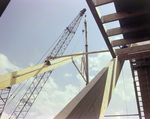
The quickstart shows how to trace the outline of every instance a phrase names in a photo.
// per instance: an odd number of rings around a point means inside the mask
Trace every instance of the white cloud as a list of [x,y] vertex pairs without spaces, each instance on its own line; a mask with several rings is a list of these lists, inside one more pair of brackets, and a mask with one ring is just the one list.
[[7,119],[9,115],[7,113],[3,112],[2,117],[1,119]]
[[[51,77],[50,80],[46,85],[43,90],[40,94],[36,101],[36,102],[31,110],[31,114],[30,111],[27,118],[30,118],[28,119],[35,117],[33,118],[37,117],[37,119],[53,119],[57,114],[58,113],[60,112],[63,107],[67,105],[70,100],[78,93],[78,89],[77,87],[70,84],[65,86],[65,90],[61,90],[61,87],[60,89]],[[38,114],[42,115],[44,116],[38,116]],[[32,113],[33,112],[35,113]]]
[[63,75],[66,77],[71,77],[72,75],[73,74],[69,74],[67,73]]
[[[66,85],[64,90],[63,90],[55,83],[53,78],[50,78],[50,79],[46,84],[35,102],[33,106],[29,112],[27,116],[28,119],[34,119],[32,118],[41,119],[50,119],[54,118],[59,111],[75,96],[78,92],[78,87],[71,84]],[[0,54],[0,61],[1,59],[0,66],[0,71],[4,73],[9,73],[7,72],[11,71],[18,70],[19,68],[10,62],[6,56],[2,54]],[[2,119],[6,119],[6,117],[8,117],[7,113],[9,113],[11,108],[10,109],[8,105],[8,108],[6,108],[6,112],[3,113],[3,115]],[[71,76],[71,74],[67,74],[64,76]],[[14,101],[15,101],[15,103],[18,98],[17,96]],[[20,93],[22,94],[24,90],[23,89]],[[19,96],[20,94],[16,95]],[[7,71],[8,69],[9,71]],[[11,104],[10,106],[12,106]]]
[[29,64],[30,66],[34,66],[34,64],[32,63]]
[[86,85],[86,83],[80,74],[77,74],[76,76],[79,81],[79,91],[81,91]]
[[3,54],[0,54],[0,75],[1,75],[14,71],[21,69],[20,68],[10,62],[7,57]]
[[[81,74],[77,74],[76,76],[79,80],[79,87],[71,84],[65,85],[63,89],[57,85],[53,78],[50,78],[50,79],[45,85],[42,91],[35,102],[33,106],[27,115],[26,119],[33,119],[31,118],[42,119],[51,119],[53,118],[64,108],[75,95],[79,92],[79,88],[81,89],[84,88],[86,83],[80,75]],[[120,113],[118,114],[123,114],[126,112],[125,109],[125,97],[123,96],[124,92],[123,88],[123,83],[127,84],[125,88],[127,94],[126,96],[127,106],[131,108],[127,111],[130,112],[136,113],[135,107],[132,107],[133,103],[135,102],[134,97],[132,81],[131,75],[129,72],[129,66],[124,65],[124,83],[121,75],[120,79],[119,79],[110,104],[107,113],[109,114],[113,113],[114,114]],[[101,54],[96,55],[98,56],[93,57],[89,57],[89,61],[90,79],[94,79],[93,78],[111,59],[111,57],[109,53],[105,53]],[[9,72],[6,70],[18,70],[19,68],[10,62],[6,56],[1,54],[0,56],[0,60],[4,63],[0,62],[0,66],[2,66],[0,69],[1,72]],[[63,75],[66,76],[70,76],[72,75],[67,73]],[[7,116],[6,111],[2,119],[5,119],[5,116]],[[135,110],[135,111],[131,111],[131,110]],[[129,65],[128,63],[125,64]]]
[[94,73],[94,77],[96,72],[96,75],[112,58],[110,54],[111,53],[100,53],[95,57],[89,57],[89,71],[90,73]]

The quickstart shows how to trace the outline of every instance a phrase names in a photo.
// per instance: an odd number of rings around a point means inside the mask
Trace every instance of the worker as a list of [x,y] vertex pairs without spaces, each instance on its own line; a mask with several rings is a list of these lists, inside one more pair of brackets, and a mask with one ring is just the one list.
[[51,65],[50,61],[48,60],[53,59],[53,58],[50,54],[45,61],[46,63],[46,65]]
[[53,58],[50,54],[47,58],[47,60],[53,59]]
[[118,46],[121,48],[119,49],[128,48],[128,45],[125,44],[126,45]]

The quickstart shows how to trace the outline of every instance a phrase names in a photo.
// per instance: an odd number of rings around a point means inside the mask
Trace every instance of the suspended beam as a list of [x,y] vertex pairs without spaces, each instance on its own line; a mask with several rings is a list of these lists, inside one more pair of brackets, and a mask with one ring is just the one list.
[[116,84],[121,70],[122,68],[123,62],[118,61],[118,58],[115,58],[111,60],[94,78],[77,96],[53,119],[92,119],[103,119],[109,103],[111,98]]
[[99,6],[113,2],[115,1],[113,0],[92,0],[95,6]]
[[101,51],[96,51],[84,53],[78,53],[69,55],[59,56],[53,58],[60,58],[64,57],[75,56],[88,54],[101,53],[105,52],[109,52],[109,50],[105,50]]
[[118,46],[129,44],[131,44],[139,42],[146,41],[150,39],[150,37],[143,37],[145,38],[132,39],[120,39],[112,41],[111,43],[113,47]]
[[91,11],[96,22],[101,33],[103,37],[110,52],[113,58],[117,57],[116,56],[114,50],[111,45],[110,40],[107,35],[105,27],[104,27],[100,18],[101,18],[101,16],[97,7],[96,9],[95,6],[92,0],[86,0],[87,3]]
[[102,21],[102,23],[106,23],[114,21],[119,20],[126,18],[133,17],[140,15],[144,15],[145,14],[150,13],[150,9],[148,9],[150,8],[139,11],[129,13],[125,12],[115,13],[107,15],[101,17]]
[[142,25],[144,26],[134,27],[135,28],[128,27],[124,28],[126,27],[121,27],[123,28],[120,27],[107,30],[107,34],[108,36],[112,36],[126,33],[138,31],[146,29],[150,27],[150,25]]
[[0,90],[10,86],[18,83],[22,81],[26,80],[30,78],[38,75],[53,69],[68,63],[72,61],[72,57],[74,61],[75,60],[82,57],[82,55],[78,55],[80,56],[68,57],[62,58],[51,61],[51,65],[46,65],[46,63],[41,64],[34,66],[23,69],[10,73],[0,76]]

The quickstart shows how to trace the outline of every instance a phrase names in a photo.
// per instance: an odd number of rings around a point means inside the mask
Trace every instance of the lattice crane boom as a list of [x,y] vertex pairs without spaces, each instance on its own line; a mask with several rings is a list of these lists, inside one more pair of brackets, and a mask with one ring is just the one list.
[[[18,104],[11,115],[9,119],[15,119],[13,118],[20,119],[24,119],[34,102],[42,89],[45,83],[46,83],[50,76],[53,70],[49,70],[51,71],[46,72],[35,77],[33,81],[22,98],[19,102]],[[86,10],[87,9],[84,9],[80,11],[80,12],[70,24],[64,31],[58,42],[49,55],[53,56],[51,57],[61,56],[64,52],[72,39],[74,35],[75,34],[81,20]]]

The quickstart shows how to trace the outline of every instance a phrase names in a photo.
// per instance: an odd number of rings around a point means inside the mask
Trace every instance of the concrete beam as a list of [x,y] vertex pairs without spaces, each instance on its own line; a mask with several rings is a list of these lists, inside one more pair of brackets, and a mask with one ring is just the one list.
[[143,37],[145,38],[135,39],[120,39],[112,41],[111,42],[111,43],[113,47],[118,46],[124,45],[127,44],[131,44],[139,42],[146,41],[150,39],[150,37]]
[[135,59],[148,58],[150,57],[150,51],[146,51],[146,52],[135,53],[131,54],[127,54],[119,55],[118,57],[120,61],[128,60]]
[[126,27],[121,27],[123,28],[120,27],[107,30],[107,34],[108,36],[112,36],[126,33],[138,31],[142,30],[147,29],[150,27],[150,25],[142,25],[144,26],[134,27],[135,28],[128,27],[124,28]]
[[116,49],[116,54],[119,55],[132,53],[145,52],[145,51],[150,50],[150,44],[145,44],[147,45],[142,45],[138,46],[125,48],[121,49]]
[[129,13],[125,12],[115,13],[107,15],[101,17],[102,23],[106,23],[118,20],[125,19],[123,18],[135,17],[136,16],[145,14],[150,13],[150,9],[148,8],[140,11]]

